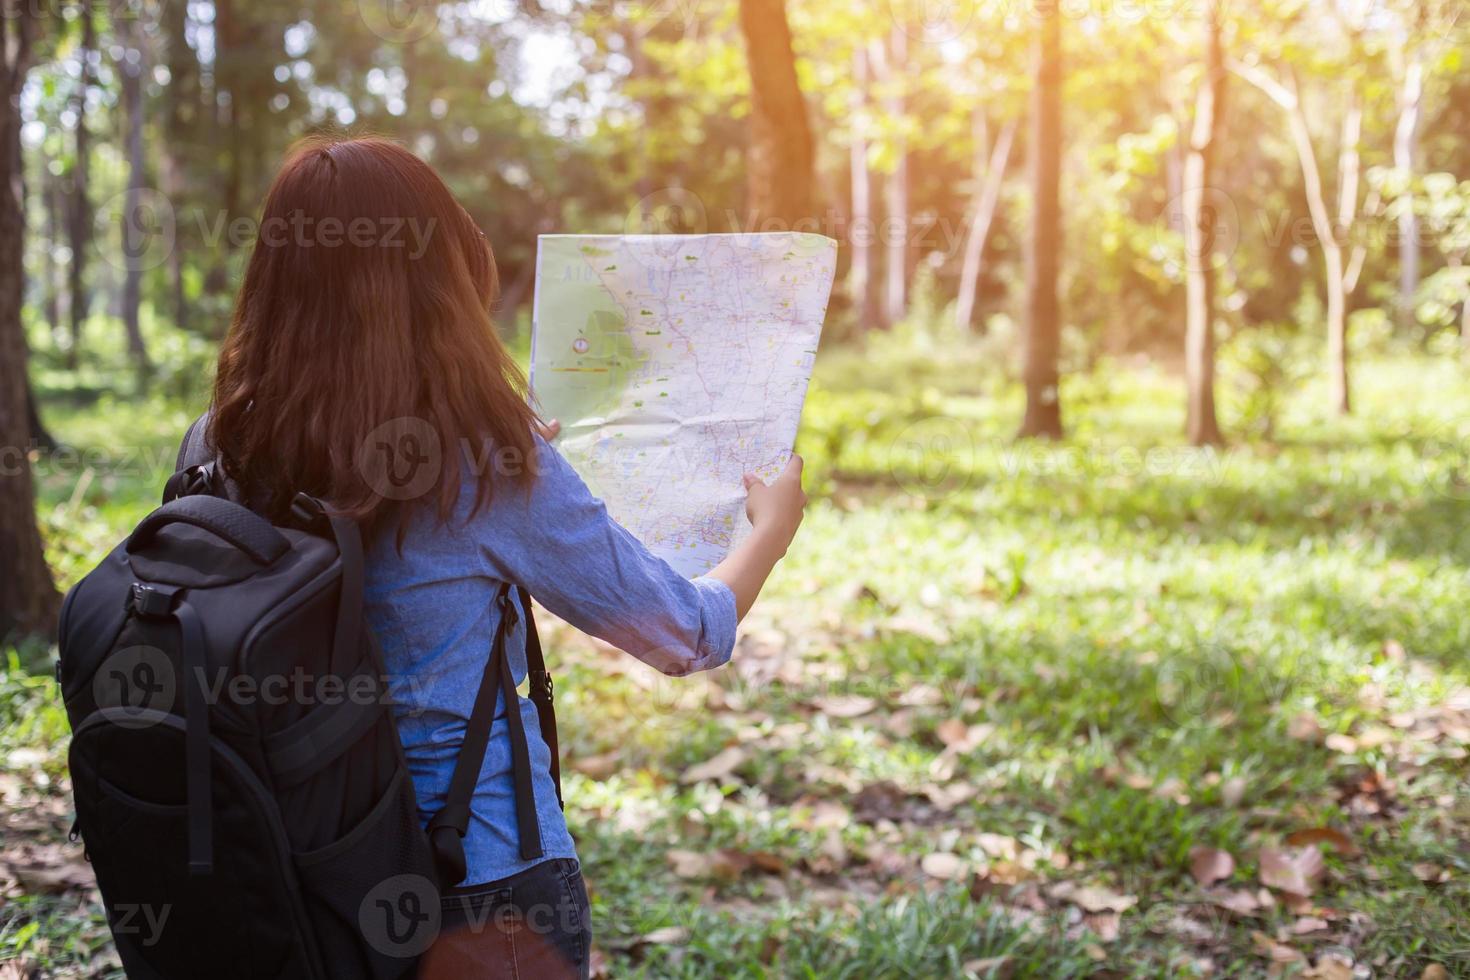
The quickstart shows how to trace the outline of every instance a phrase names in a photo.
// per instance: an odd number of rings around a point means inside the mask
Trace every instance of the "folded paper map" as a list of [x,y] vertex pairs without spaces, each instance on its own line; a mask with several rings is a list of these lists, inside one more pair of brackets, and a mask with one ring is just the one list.
[[544,416],[562,422],[557,446],[619,522],[687,577],[702,574],[717,564],[749,527],[744,514],[743,473],[774,478],[792,451],[835,272],[837,242],[813,233],[685,235],[548,235],[539,237],[531,362],[531,387]]

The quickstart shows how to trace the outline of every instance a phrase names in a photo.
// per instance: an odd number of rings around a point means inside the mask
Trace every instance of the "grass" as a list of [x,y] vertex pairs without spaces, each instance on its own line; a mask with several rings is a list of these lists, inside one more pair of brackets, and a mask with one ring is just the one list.
[[[599,957],[614,976],[916,977],[974,975],[1047,977],[1319,976],[1345,960],[1383,977],[1418,977],[1431,963],[1470,977],[1470,701],[1465,698],[1470,621],[1462,612],[1470,568],[1470,493],[1465,484],[1470,388],[1453,362],[1383,357],[1358,367],[1358,414],[1343,421],[1323,415],[1324,394],[1310,384],[1287,399],[1273,440],[1198,452],[1180,444],[1182,396],[1177,379],[1116,363],[1067,380],[1062,391],[1072,435],[1062,444],[1014,444],[1020,397],[979,346],[958,346],[940,358],[888,340],[865,351],[836,350],[821,362],[800,439],[815,497],[798,542],[748,621],[731,667],[672,681],[563,628],[550,630],[566,759],[568,814],[592,889]],[[40,509],[58,576],[69,585],[154,504],[188,411],[156,402],[104,401],[81,409],[48,406],[52,428],[87,459],[43,461]],[[64,783],[65,726],[44,673],[46,651],[28,650],[0,681],[10,799],[46,800]],[[0,953],[59,974],[100,972],[98,910],[76,894],[19,896],[0,913]],[[1357,850],[1328,856],[1316,893],[1296,907],[1278,892],[1248,914],[1223,911],[1218,889],[1258,897],[1258,855],[1296,830],[1338,828]],[[1190,877],[1190,850],[1203,845],[1231,852],[1237,870],[1212,893]],[[1066,885],[1104,888],[1125,911],[1086,910]],[[733,748],[729,773],[690,782],[689,769]]]

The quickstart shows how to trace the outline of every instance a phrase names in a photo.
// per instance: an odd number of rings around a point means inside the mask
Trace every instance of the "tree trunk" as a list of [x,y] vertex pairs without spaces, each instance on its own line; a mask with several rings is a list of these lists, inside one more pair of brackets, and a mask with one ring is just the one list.
[[[1399,96],[1399,112],[1394,141],[1394,165],[1410,182],[1415,175],[1417,136],[1422,103],[1423,67],[1416,53],[1412,54],[1405,68],[1405,75]],[[1415,323],[1415,297],[1419,282],[1419,261],[1418,222],[1410,183],[1410,188],[1398,217],[1398,251],[1400,270],[1397,310],[1399,325],[1404,329]]]
[[1214,392],[1215,364],[1215,250],[1217,216],[1206,198],[1211,188],[1215,147],[1224,103],[1226,74],[1218,0],[1210,0],[1206,12],[1206,72],[1198,94],[1183,181],[1184,227],[1186,247],[1186,340],[1185,360],[1187,391],[1186,436],[1192,445],[1218,445],[1223,441],[1217,419]]
[[1362,110],[1356,90],[1350,88],[1348,106],[1342,122],[1340,143],[1338,209],[1335,225],[1331,214],[1294,73],[1286,86],[1258,67],[1232,62],[1231,69],[1262,91],[1284,110],[1303,177],[1303,188],[1315,234],[1321,244],[1326,285],[1329,380],[1331,405],[1338,414],[1349,414],[1351,407],[1349,352],[1347,337],[1347,299],[1349,275],[1343,260],[1343,244],[1349,240],[1357,212],[1357,195],[1360,164],[1359,142]]
[[114,19],[122,53],[118,67],[126,122],[125,142],[128,171],[122,223],[122,251],[125,267],[122,295],[122,313],[129,351],[139,378],[140,390],[150,371],[150,365],[140,325],[141,284],[148,234],[143,225],[142,194],[146,180],[146,158],[144,152],[144,99],[143,94],[144,52],[136,16],[123,9]]
[[885,100],[885,112],[895,130],[895,167],[885,183],[885,226],[887,230],[885,290],[885,320],[895,324],[906,316],[910,253],[909,182],[909,169],[907,141],[902,129],[905,117],[905,100],[901,87],[905,74],[907,58],[907,37],[901,25],[895,25],[890,33],[889,54],[885,76],[889,93]]
[[59,599],[47,565],[36,521],[34,485],[26,447],[30,432],[27,396],[26,352],[22,322],[24,214],[20,207],[19,179],[14,163],[20,138],[19,97],[29,66],[37,6],[22,0],[0,0],[0,570],[0,639],[13,634],[53,636]]
[[792,230],[815,213],[814,167],[814,145],[803,95],[800,90],[784,0],[739,0],[739,18],[746,49],[751,85],[752,116],[748,160],[748,205],[752,230]]
[[855,47],[853,58],[854,92],[852,108],[853,125],[850,150],[851,216],[849,237],[852,249],[852,258],[847,281],[848,292],[859,328],[864,330],[874,322],[873,263],[875,230],[873,222],[871,177],[868,161],[867,117],[868,59],[864,47],[860,44]]
[[[164,124],[167,137],[162,154],[162,178],[165,194],[177,213],[185,207],[188,193],[186,162],[190,157],[201,115],[199,66],[195,54],[187,42],[190,18],[187,4],[165,4],[159,9],[159,24],[170,80],[164,104],[166,115]],[[185,256],[193,251],[182,237],[185,230],[180,222],[175,229],[175,241],[169,257],[169,275],[175,327],[186,332],[191,328],[185,274]]]
[[43,308],[51,337],[58,338],[62,329],[61,316],[62,269],[56,259],[56,249],[60,241],[63,203],[59,183],[51,171],[50,160],[44,157],[40,189],[45,217],[45,246],[43,250],[42,274],[44,287]]
[[1361,136],[1362,106],[1355,90],[1350,88],[1341,130],[1338,171],[1338,211],[1333,248],[1324,251],[1328,280],[1328,352],[1331,402],[1338,415],[1351,413],[1349,349],[1347,330],[1347,302],[1350,289],[1350,274],[1343,260],[1344,247],[1351,241],[1358,208],[1358,190],[1361,170],[1359,145]]
[[85,273],[93,219],[89,195],[90,139],[86,117],[87,97],[93,82],[92,57],[96,49],[95,15],[89,3],[79,5],[82,36],[78,55],[80,66],[78,89],[71,103],[76,116],[74,127],[74,158],[70,183],[68,224],[70,250],[69,291],[71,343],[67,358],[67,366],[74,370],[78,366],[82,350],[84,326],[89,312],[90,300],[86,285]]
[[1026,329],[1023,354],[1023,377],[1026,393],[1026,411],[1018,436],[1058,438],[1063,434],[1059,393],[1060,319],[1057,282],[1061,247],[1060,176],[1061,72],[1060,13],[1056,3],[1048,2],[1038,6],[1040,20],[1034,42],[1035,80],[1031,100],[1030,170],[1033,193],[1033,229],[1027,248],[1027,276]]
[[[56,449],[56,442],[46,429],[40,416],[33,390],[27,377],[25,396],[27,422],[31,444],[48,451]],[[10,148],[12,155],[11,163],[19,211],[23,217],[29,213],[28,201],[30,188],[25,178],[25,168],[21,140],[11,140]],[[43,200],[46,196],[49,173],[43,166],[41,184]],[[43,275],[49,275],[52,264],[48,253],[47,259],[43,266]],[[27,343],[22,332],[22,345]],[[55,324],[53,319],[48,324]]]
[[976,202],[973,208],[968,229],[956,307],[956,325],[962,330],[972,329],[984,249],[997,207],[1016,127],[1012,120],[1004,126],[989,154],[985,153],[984,140],[977,138],[976,161]]

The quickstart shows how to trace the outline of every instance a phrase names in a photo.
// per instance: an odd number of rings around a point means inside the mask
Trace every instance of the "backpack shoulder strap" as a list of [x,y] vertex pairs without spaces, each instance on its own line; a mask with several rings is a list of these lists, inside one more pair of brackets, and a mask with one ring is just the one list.
[[[444,806],[429,822],[428,830],[443,888],[461,883],[467,871],[462,839],[467,832],[473,799],[493,725],[497,695],[503,696],[512,749],[512,765],[521,859],[531,861],[543,855],[527,741],[506,648],[506,639],[517,618],[516,604],[511,597],[511,584],[503,584],[495,596],[501,617],[465,732],[464,741],[454,768]],[[527,623],[527,662],[533,701],[536,705],[542,735],[552,753],[552,768],[560,803],[561,793],[554,715],[550,701],[552,689],[525,589],[516,588]]]
[[206,443],[207,423],[211,412],[207,411],[196,418],[187,429],[177,453],[175,471],[180,471],[194,465],[202,465],[213,461],[213,454]]
[[558,736],[554,705],[554,689],[552,677],[546,667],[529,594],[523,587],[517,586],[517,594],[526,620],[526,654],[530,698],[537,708],[540,732],[550,751],[550,769],[556,789],[558,803],[564,810],[564,801],[561,783]]
[[212,412],[206,411],[191,423],[182,440],[176,455],[176,469],[165,485],[163,499],[165,503],[178,497],[196,494],[209,494],[248,506],[251,502],[246,500],[238,485],[224,473],[218,465],[215,449],[209,439],[209,422]]

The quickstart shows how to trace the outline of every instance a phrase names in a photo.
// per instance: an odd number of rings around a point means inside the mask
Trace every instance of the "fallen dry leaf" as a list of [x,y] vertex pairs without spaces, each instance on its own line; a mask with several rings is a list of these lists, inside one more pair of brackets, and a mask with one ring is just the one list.
[[1259,877],[1263,885],[1297,896],[1311,896],[1316,882],[1326,868],[1322,854],[1314,843],[1305,847],[1289,849],[1261,849],[1259,856]]
[[1264,933],[1257,931],[1251,933],[1252,944],[1259,954],[1269,959],[1274,963],[1286,963],[1305,962],[1305,957],[1301,952],[1287,945],[1276,941]]
[[1318,741],[1322,735],[1322,728],[1315,715],[1309,712],[1302,712],[1292,718],[1288,725],[1287,733],[1289,737],[1301,741]]
[[1338,753],[1350,755],[1357,753],[1359,746],[1357,740],[1349,735],[1338,733],[1333,733],[1326,736],[1324,743],[1325,747]]
[[1295,935],[1304,935],[1329,929],[1330,925],[1326,920],[1312,916],[1303,916],[1290,925],[1290,931]]
[[641,941],[654,945],[681,945],[688,940],[690,933],[688,928],[681,926],[669,926],[654,930],[641,936]]
[[1190,851],[1190,864],[1191,874],[1200,885],[1208,887],[1220,881],[1228,879],[1234,874],[1236,865],[1232,855],[1228,851],[1204,846],[1197,846]]
[[95,878],[91,866],[84,860],[81,848],[66,848],[60,845],[48,844],[33,847],[25,845],[0,857],[0,880],[8,875],[20,884],[24,892],[35,894],[56,894],[89,889],[95,886]]
[[1445,868],[1426,862],[1412,864],[1412,872],[1420,881],[1431,884],[1439,884],[1448,881],[1452,874]]
[[619,755],[615,751],[602,754],[573,758],[570,764],[572,769],[596,781],[604,781],[619,770],[620,764]]
[[665,857],[676,876],[682,878],[701,878],[709,874],[713,863],[710,856],[700,852],[678,849],[667,851]]
[[1221,783],[1221,801],[1225,806],[1233,808],[1240,804],[1248,786],[1247,781],[1241,777],[1233,777]]
[[749,758],[748,751],[739,745],[726,748],[707,760],[686,769],[679,779],[681,783],[688,784],[719,779],[730,774]]
[[1256,895],[1249,890],[1241,889],[1230,890],[1226,889],[1215,889],[1205,893],[1205,898],[1210,904],[1240,916],[1252,916],[1261,910],[1262,904]]
[[857,695],[835,695],[816,699],[813,703],[815,707],[830,717],[841,719],[850,719],[860,717],[869,713],[877,707],[877,702],[874,698]]
[[1111,911],[1123,913],[1138,903],[1137,896],[1120,894],[1102,886],[1091,885],[1078,887],[1073,882],[1062,881],[1051,887],[1049,891],[1052,897],[1075,905],[1087,912],[1095,913]]
[[1085,926],[1097,936],[1099,940],[1105,943],[1115,942],[1119,938],[1121,919],[1121,914],[1114,912],[1105,912],[1084,915],[1083,920]]
[[957,880],[968,874],[969,868],[968,862],[951,852],[936,852],[925,855],[920,862],[921,870],[927,875],[942,880]]
[[985,958],[969,960],[963,963],[962,968],[966,974],[984,980],[1008,980],[1015,973],[1010,956],[999,956]]
[[1340,953],[1329,952],[1322,955],[1314,965],[1301,974],[1302,980],[1354,980],[1354,964],[1350,958]]
[[1312,844],[1328,844],[1344,857],[1354,857],[1361,853],[1349,836],[1342,831],[1329,827],[1319,827],[1294,831],[1286,836],[1285,843],[1294,847],[1302,847]]

